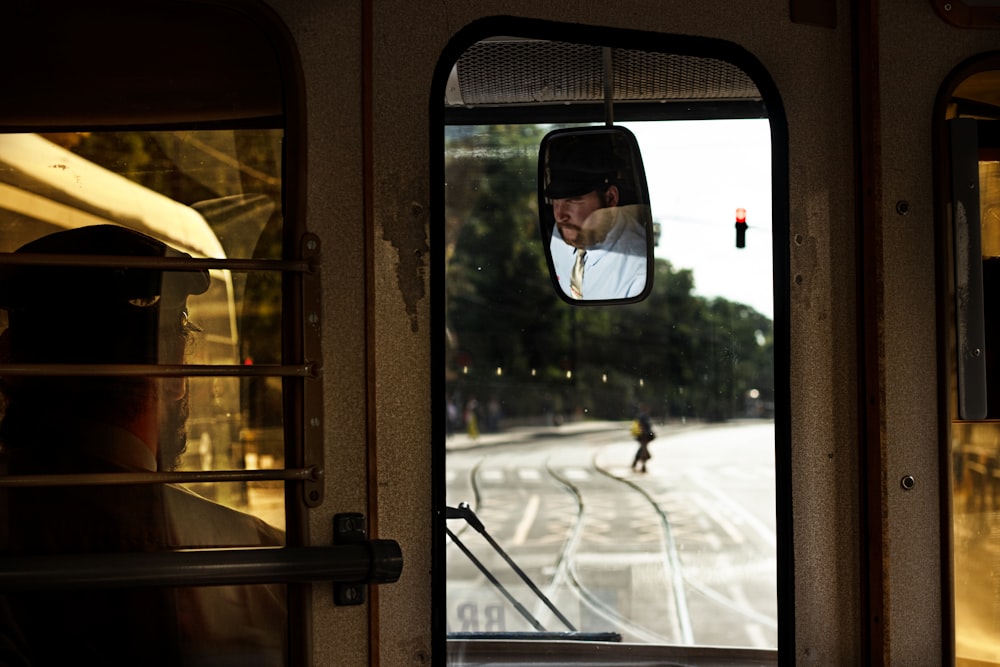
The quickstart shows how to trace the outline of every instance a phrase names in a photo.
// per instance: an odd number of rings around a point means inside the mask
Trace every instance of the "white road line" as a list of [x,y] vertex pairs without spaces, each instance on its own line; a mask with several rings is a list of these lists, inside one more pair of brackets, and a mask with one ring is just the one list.
[[505,476],[503,469],[485,469],[480,472],[480,476],[484,481],[495,482],[502,482]]
[[521,520],[518,524],[511,540],[510,544],[514,546],[522,545],[525,541],[530,530],[537,516],[540,503],[540,498],[537,494],[530,497]]
[[737,517],[754,530],[763,541],[772,547],[776,547],[776,532],[738,501],[722,489],[717,482],[710,479],[703,469],[692,468],[685,471],[686,476],[716,499],[721,507],[725,508],[733,517]]
[[742,532],[725,516],[721,513],[716,505],[711,504],[699,494],[691,494],[691,502],[699,507],[706,516],[710,517],[715,524],[728,535],[730,540],[736,544],[742,544],[747,540]]
[[541,472],[536,468],[520,468],[517,473],[520,480],[525,481],[537,481],[541,479]]

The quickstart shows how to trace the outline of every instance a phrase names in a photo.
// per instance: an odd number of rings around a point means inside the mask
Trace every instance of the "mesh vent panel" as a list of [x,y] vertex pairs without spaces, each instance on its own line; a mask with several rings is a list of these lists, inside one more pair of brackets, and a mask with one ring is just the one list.
[[[526,104],[600,101],[604,98],[602,48],[594,46],[540,41],[498,41],[478,42],[462,55],[456,66],[462,101],[466,105]],[[614,75],[614,101],[760,99],[760,94],[752,80],[738,67],[723,61],[706,58],[620,49],[612,51]]]

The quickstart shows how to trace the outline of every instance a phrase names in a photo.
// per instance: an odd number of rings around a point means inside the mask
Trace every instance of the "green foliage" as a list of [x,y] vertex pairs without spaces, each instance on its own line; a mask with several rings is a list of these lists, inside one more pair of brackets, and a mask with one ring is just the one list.
[[[688,269],[674,269],[666,260],[656,260],[652,293],[644,302],[625,306],[575,307],[557,297],[547,271],[537,216],[537,149],[545,129],[535,126],[450,128],[446,135],[447,351],[448,394],[460,404],[475,397],[481,406],[491,399],[499,401],[506,417],[539,418],[549,411],[611,419],[630,419],[639,400],[649,403],[658,417],[684,417],[720,420],[757,413],[773,398],[773,334],[770,320],[747,306],[720,299],[708,300],[693,294],[695,276]],[[747,401],[752,389],[757,391],[757,401]]]

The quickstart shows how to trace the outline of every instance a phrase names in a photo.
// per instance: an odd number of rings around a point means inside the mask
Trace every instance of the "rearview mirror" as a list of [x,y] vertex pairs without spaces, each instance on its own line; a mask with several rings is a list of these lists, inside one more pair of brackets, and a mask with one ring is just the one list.
[[541,236],[551,277],[558,293],[566,301],[576,304],[584,303],[635,302],[646,297],[652,287],[652,259],[653,237],[652,220],[644,168],[638,144],[633,134],[623,127],[605,126],[555,130],[545,136],[540,144],[538,198]]

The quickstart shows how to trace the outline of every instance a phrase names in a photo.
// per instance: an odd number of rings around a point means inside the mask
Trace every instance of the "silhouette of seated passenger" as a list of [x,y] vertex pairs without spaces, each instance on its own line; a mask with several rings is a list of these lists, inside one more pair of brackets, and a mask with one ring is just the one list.
[[[41,665],[285,665],[287,627],[284,586],[234,586],[37,591],[5,594],[0,612],[0,663]],[[8,265],[0,267],[0,307],[7,311],[8,327],[0,337],[0,358],[4,363],[85,364],[181,364],[193,326],[187,319],[187,298],[209,289],[208,271],[165,271],[141,268]],[[53,376],[8,376],[0,378],[4,409],[0,430],[1,457],[9,474],[142,472],[172,469],[184,449],[187,408],[186,378],[57,375]],[[19,488],[7,490],[4,507],[8,528],[4,548],[9,553],[27,555],[166,551],[197,548],[283,546],[284,534],[260,520],[208,500],[177,484],[145,484]],[[154,238],[121,227],[103,224],[54,233],[22,246],[17,253],[141,256],[185,256]]]

